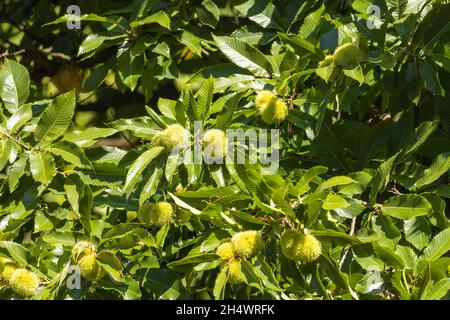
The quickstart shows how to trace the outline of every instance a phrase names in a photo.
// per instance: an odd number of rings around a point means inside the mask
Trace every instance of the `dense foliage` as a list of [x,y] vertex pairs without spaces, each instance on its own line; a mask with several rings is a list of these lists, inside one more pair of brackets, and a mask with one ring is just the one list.
[[[450,230],[448,213],[450,154],[450,6],[446,0],[276,0],[172,0],[56,1],[0,0],[0,151],[0,299],[448,299],[450,286]],[[250,141],[230,141],[225,132],[230,129],[279,130],[279,142],[272,136],[268,146],[272,155],[279,151],[278,171],[266,172],[262,162],[252,163],[249,151],[258,148],[257,156],[265,153]],[[188,161],[176,146],[189,144],[200,133],[196,156],[212,146],[215,157],[224,159],[227,149],[248,151],[243,163],[212,163]],[[77,16],[65,10],[75,3],[81,10],[80,29],[76,28]]]

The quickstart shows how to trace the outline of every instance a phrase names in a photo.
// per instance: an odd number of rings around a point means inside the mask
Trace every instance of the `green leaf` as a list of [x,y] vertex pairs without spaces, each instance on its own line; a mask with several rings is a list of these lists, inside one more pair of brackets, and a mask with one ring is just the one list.
[[444,230],[439,233],[432,239],[430,243],[425,249],[423,255],[424,258],[430,261],[434,261],[443,255],[450,250],[450,228]]
[[344,185],[352,183],[356,183],[356,181],[349,177],[343,176],[335,176],[325,181],[318,186],[317,191],[320,191],[340,185]]
[[312,180],[316,178],[319,174],[323,174],[327,172],[329,170],[325,167],[321,166],[316,166],[307,170],[302,176],[296,185],[296,188],[298,188],[298,194],[301,195],[306,192],[310,190],[309,184]]
[[326,82],[328,83],[328,81],[330,77],[333,73],[333,71],[335,67],[334,62],[326,66],[315,69],[315,73]]
[[48,152],[32,152],[30,155],[30,167],[31,173],[35,181],[43,184],[44,185],[49,185],[53,178],[56,173],[56,170],[53,158]]
[[188,210],[192,213],[196,215],[202,214],[201,213],[201,211],[191,206],[176,196],[169,192],[168,193],[177,205],[183,208]]
[[448,292],[450,289],[450,278],[445,278],[447,279],[442,279],[438,281],[432,285],[428,288],[427,288],[426,292],[421,298],[421,299],[426,300],[439,300],[446,296]]
[[435,158],[433,162],[430,167],[423,171],[419,177],[411,188],[411,190],[417,190],[435,181],[436,180],[450,169],[450,154],[441,154]]
[[201,2],[203,7],[198,7],[197,9],[197,13],[201,22],[208,25],[213,28],[215,28],[220,18],[220,10],[215,3],[211,0],[205,0]]
[[372,181],[372,187],[370,191],[369,200],[370,205],[374,205],[376,201],[378,193],[385,188],[388,183],[390,179],[391,171],[393,167],[398,154],[396,154],[385,161],[379,166],[375,173],[375,175]]
[[394,252],[392,248],[385,247],[377,243],[373,243],[372,245],[377,256],[385,262],[388,266],[395,267],[404,267],[404,262],[402,258]]
[[120,131],[124,131],[128,130],[132,132],[134,136],[144,138],[150,140],[157,131],[156,129],[161,127],[153,121],[148,117],[139,117],[141,118],[127,119],[120,119],[110,123],[112,127]]
[[405,220],[413,218],[419,216],[423,216],[432,212],[432,208],[429,202],[423,197],[418,195],[408,194],[399,195],[389,198],[383,205],[382,210],[384,214],[391,216],[398,219]]
[[261,0],[247,0],[241,4],[234,6],[237,10],[245,16],[259,25],[264,28],[281,29],[280,25],[275,21],[279,21],[279,14],[275,6],[272,2]]
[[417,268],[418,259],[417,256],[414,251],[411,247],[402,246],[398,245],[395,252],[403,261],[405,267],[412,270],[415,272]]
[[44,25],[45,26],[61,23],[69,21],[85,21],[102,22],[106,22],[112,24],[117,24],[117,22],[111,18],[100,16],[99,15],[90,13],[91,14],[86,14],[79,16],[72,14],[65,14],[64,16],[60,17],[53,21]]
[[64,190],[66,191],[67,197],[68,200],[72,208],[75,212],[79,212],[79,199],[80,195],[77,190],[77,185],[69,178],[64,185]]
[[203,253],[199,254],[189,255],[179,260],[168,263],[167,266],[170,268],[181,266],[188,264],[194,264],[216,260],[219,257],[214,253]]
[[357,284],[356,283],[355,290],[358,292],[366,294],[374,294],[378,293],[383,290],[384,284],[385,282],[383,278],[377,270],[368,270],[367,272]]
[[94,197],[91,189],[88,185],[84,185],[83,192],[83,196],[84,197],[80,198],[79,205],[80,221],[86,234],[90,236],[91,230],[91,219],[93,204],[93,197]]
[[286,43],[293,47],[297,54],[301,56],[312,53],[315,60],[319,61],[324,60],[325,56],[322,51],[318,48],[312,43],[298,35],[290,35],[279,33],[278,34],[281,40],[286,44]]
[[80,56],[87,53],[92,51],[98,48],[106,41],[110,41],[124,38],[127,36],[126,35],[104,36],[103,36],[96,34],[89,34],[80,46],[78,52],[78,56]]
[[171,21],[169,16],[163,11],[158,12],[148,16],[142,20],[138,21],[134,21],[130,23],[130,26],[134,29],[141,26],[153,23],[156,23],[163,27],[167,29],[170,29],[170,25]]
[[156,161],[150,165],[149,172],[151,173],[140,194],[139,199],[139,206],[142,206],[143,203],[152,196],[156,193],[159,183],[163,174],[164,169],[163,168],[162,161]]
[[329,193],[323,202],[322,207],[325,210],[334,210],[340,208],[344,208],[348,206],[349,205],[347,201],[342,197],[333,193]]
[[336,261],[329,256],[329,254],[324,254],[319,257],[320,266],[321,265],[326,273],[326,274],[333,282],[337,287],[344,289],[349,289],[348,280],[348,276],[339,270],[339,266],[337,265]]
[[85,130],[81,131],[75,130],[68,133],[64,135],[63,140],[73,143],[81,147],[88,147],[94,144],[97,139],[109,137],[117,132],[117,130],[110,128],[102,128],[90,127]]
[[420,124],[406,139],[405,146],[402,150],[402,160],[408,155],[414,152],[419,149],[419,148],[428,138],[434,131],[438,126],[438,121],[428,121]]
[[143,171],[144,171],[154,158],[156,158],[164,149],[165,147],[155,146],[141,154],[132,165],[128,171],[125,184],[124,189],[125,190],[129,191],[131,188],[137,181],[140,177]]
[[438,74],[428,62],[424,61],[419,61],[418,64],[419,72],[426,86],[433,94],[434,95],[443,95],[444,90],[443,89],[440,83],[438,76]]
[[148,269],[145,275],[145,278],[143,284],[144,288],[148,289],[151,293],[155,295],[156,299],[169,300],[173,300],[181,298],[184,291],[180,278],[178,274],[167,269]]
[[227,283],[228,273],[228,268],[222,268],[215,281],[213,289],[213,294],[215,299],[218,300],[223,300],[225,295],[226,281]]
[[396,245],[401,238],[401,234],[400,230],[396,227],[391,218],[382,215],[372,216],[372,226],[375,233],[379,235],[377,242],[381,245],[389,248],[394,249]]
[[375,252],[371,244],[361,244],[359,245],[353,245],[352,248],[353,254],[354,252],[355,259],[359,265],[363,268],[367,270],[383,270],[385,266],[384,262],[375,256]]
[[224,129],[229,125],[232,120],[232,119],[242,95],[234,94],[227,102],[219,114],[217,115],[216,120],[216,125],[218,129]]
[[97,90],[100,86],[107,78],[110,74],[116,62],[114,58],[111,58],[104,63],[96,67],[89,75],[85,80],[83,84],[82,92],[85,93]]
[[239,66],[252,72],[255,76],[264,77],[268,77],[272,72],[272,67],[266,56],[253,46],[239,39],[230,37],[223,37],[213,36],[214,39],[218,47],[222,52],[226,56],[234,63]]
[[406,9],[408,4],[408,0],[386,0],[386,3],[390,12],[392,12],[392,16],[396,19],[400,19],[403,13]]
[[13,115],[18,111],[19,107],[27,101],[29,94],[30,77],[26,68],[19,63],[10,59],[6,59],[1,66],[0,71],[0,96],[6,109]]
[[1,149],[0,158],[0,170],[4,170],[3,169],[10,161],[10,157],[13,153],[15,149],[12,141],[10,140],[8,140],[4,141],[0,140],[0,151]]
[[34,138],[38,146],[45,146],[61,136],[69,126],[75,111],[75,92],[73,89],[71,92],[58,96],[44,111],[41,115],[34,134]]
[[78,146],[76,144],[70,143],[66,141],[61,141],[51,145],[48,149],[49,152],[55,155],[60,156],[66,161],[75,165],[81,168],[89,168],[90,166],[89,161],[86,157],[83,150]]
[[43,241],[51,245],[55,246],[59,245],[66,246],[74,246],[77,241],[77,240],[81,234],[70,233],[66,232],[52,232],[54,233],[47,234],[43,236]]
[[25,247],[21,245],[11,241],[0,241],[0,248],[5,248],[16,262],[17,262],[24,267],[28,267],[29,265],[27,260],[27,256],[29,252]]
[[213,97],[214,91],[214,80],[211,76],[210,78],[204,82],[200,88],[197,93],[197,114],[199,119],[205,119],[206,117],[210,112],[211,105]]
[[142,70],[144,66],[144,56],[141,54],[137,55],[133,55],[132,49],[122,54],[117,61],[117,74],[121,82],[132,91],[134,91],[138,83],[138,81],[142,75]]
[[202,56],[201,38],[198,37],[192,33],[186,30],[184,30],[181,35],[179,39],[179,41],[187,47],[191,51],[196,55],[200,57]]
[[404,221],[404,226],[405,236],[406,240],[419,250],[421,250],[428,245],[429,241],[431,237],[431,229],[429,223],[425,217],[418,217],[410,219]]
[[364,82],[364,76],[363,71],[360,65],[359,65],[352,69],[344,69],[343,71],[345,75],[359,82],[359,83],[361,86]]
[[32,111],[31,104],[25,104],[21,106],[20,106],[18,110],[10,117],[7,123],[6,129],[9,131],[13,131],[20,128],[21,127],[29,121],[32,117]]
[[309,37],[316,29],[319,26],[323,12],[325,8],[324,4],[322,4],[319,9],[318,9],[307,15],[305,19],[304,18],[304,22],[300,28],[300,32],[299,33],[301,37],[305,39]]
[[320,133],[312,142],[312,147],[315,152],[319,157],[322,162],[331,167],[339,167],[343,169],[348,172],[351,171],[346,159],[344,151],[340,143],[335,134],[330,128],[326,126],[322,126]]
[[12,165],[8,175],[8,184],[10,191],[11,192],[12,192],[17,188],[18,184],[20,178],[24,175],[26,167],[28,163],[29,156],[25,154],[20,158]]
[[316,237],[321,240],[330,241],[334,241],[342,243],[346,243],[354,245],[361,244],[362,242],[356,237],[347,234],[342,232],[331,230],[328,230],[324,231],[310,231],[310,233]]

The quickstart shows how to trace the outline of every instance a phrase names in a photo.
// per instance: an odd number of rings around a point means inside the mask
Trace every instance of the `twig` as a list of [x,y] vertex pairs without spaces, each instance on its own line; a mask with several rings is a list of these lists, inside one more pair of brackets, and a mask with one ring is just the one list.
[[8,133],[0,128],[0,135],[1,135],[12,141],[26,150],[30,150],[30,148],[18,140],[13,137]]
[[72,59],[72,57],[68,55],[61,52],[53,52],[53,47],[50,47],[42,49],[39,51],[49,56],[55,57],[66,60],[71,61]]
[[[342,268],[342,266],[350,249],[350,247],[348,244],[343,250],[342,256],[339,262],[339,267]],[[356,217],[353,217],[351,221],[351,223],[349,235],[352,236],[354,235],[356,222]]]
[[397,189],[394,185],[393,187],[387,190],[389,192],[397,195],[401,195],[402,193],[399,191]]
[[7,48],[6,51],[4,53],[0,54],[0,58],[4,58],[10,56],[14,56],[19,55],[25,52],[25,49],[21,49],[17,51],[13,52],[9,52]]
[[[136,147],[129,139],[122,131],[119,131],[119,133],[127,142],[131,148],[135,148]],[[105,124],[110,127],[112,126],[108,123]]]

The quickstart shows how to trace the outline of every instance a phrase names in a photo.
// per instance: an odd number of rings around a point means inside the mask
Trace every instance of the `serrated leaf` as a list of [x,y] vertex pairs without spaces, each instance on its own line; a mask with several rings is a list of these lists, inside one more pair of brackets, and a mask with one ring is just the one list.
[[201,22],[215,28],[219,20],[220,16],[220,10],[215,3],[211,0],[205,0],[201,2],[203,7],[198,7],[197,9],[197,13]]
[[49,152],[55,155],[60,156],[66,161],[75,165],[81,168],[90,168],[89,161],[86,157],[83,150],[75,144],[65,141],[61,141],[51,145],[48,149]]
[[411,190],[417,190],[435,181],[436,180],[450,169],[450,154],[441,154],[435,158],[433,162],[429,168],[425,169],[417,180],[411,188]]
[[40,117],[34,134],[34,138],[37,144],[37,145],[44,146],[50,143],[61,136],[69,126],[75,111],[75,92],[73,89],[72,91],[57,97],[44,111]]
[[198,118],[202,119],[202,120],[206,118],[206,117],[210,112],[211,105],[213,97],[214,91],[214,79],[211,77],[204,82],[200,88],[197,93],[197,112]]
[[298,192],[300,196],[301,195],[306,192],[309,191],[310,187],[309,188],[309,183],[320,174],[324,174],[329,170],[325,167],[321,166],[316,166],[307,170],[302,176],[296,185],[296,188],[298,188]]
[[303,56],[306,54],[310,55],[312,53],[315,60],[319,61],[324,60],[325,56],[321,50],[314,45],[314,44],[298,35],[293,35],[289,34],[278,33],[279,37],[283,42],[288,44],[293,47],[297,54]]
[[80,46],[78,52],[78,56],[88,53],[98,48],[106,41],[110,41],[118,39],[124,38],[127,36],[126,35],[104,36],[103,36],[96,34],[89,34],[85,39]]
[[222,300],[224,299],[226,284],[228,276],[228,268],[222,268],[217,277],[213,288],[213,294],[215,299],[218,300]]
[[363,71],[360,65],[359,65],[352,69],[344,69],[343,71],[345,75],[359,82],[359,83],[361,86],[364,82],[364,76]]
[[144,281],[143,286],[155,294],[157,299],[172,300],[179,299],[184,292],[179,275],[176,273],[169,270],[169,269],[162,268],[160,269],[149,269],[146,273]]
[[32,111],[31,104],[25,104],[21,106],[20,106],[16,112],[11,116],[7,122],[7,124],[6,129],[9,131],[13,131],[20,128],[29,121],[32,117]]
[[156,23],[163,27],[167,29],[170,29],[170,25],[171,21],[169,16],[163,11],[158,12],[148,16],[143,19],[138,21],[134,21],[130,23],[130,25],[134,30],[134,28],[153,23]]
[[91,218],[93,206],[93,198],[94,196],[91,189],[88,185],[84,185],[83,192],[83,196],[84,197],[80,198],[79,205],[80,221],[86,234],[90,236],[91,230]]
[[321,191],[326,189],[341,185],[344,185],[352,183],[356,183],[356,181],[349,177],[343,176],[335,176],[325,181],[318,186],[317,191]]
[[382,210],[384,214],[391,216],[398,219],[405,220],[413,218],[419,216],[423,216],[432,212],[432,208],[429,202],[423,197],[418,195],[408,194],[399,195],[389,198],[383,205]]
[[347,162],[345,154],[341,144],[337,138],[335,134],[330,128],[326,126],[322,126],[320,133],[312,142],[313,149],[317,154],[320,158],[320,160],[331,167],[339,167],[347,171],[351,171],[349,166]]
[[236,9],[245,16],[259,25],[264,28],[268,28],[277,29],[281,30],[282,29],[276,21],[280,21],[279,13],[276,7],[272,2],[261,0],[249,0],[235,6]]
[[163,174],[163,167],[161,163],[161,161],[150,164],[150,175],[141,192],[139,198],[139,204],[141,207],[143,203],[153,195],[156,193],[160,180]]
[[0,67],[0,96],[3,103],[6,108],[11,114],[15,114],[18,110],[20,106],[24,104],[28,98],[29,94],[29,90],[30,78],[27,69],[19,63],[10,59],[6,59]]
[[196,215],[202,214],[201,213],[201,211],[191,206],[176,196],[169,192],[170,193],[168,193],[177,205],[183,208],[188,210],[192,213]]
[[434,261],[443,255],[450,250],[450,228],[444,230],[439,233],[432,239],[430,243],[425,249],[423,255],[424,258],[430,261]]
[[344,208],[348,206],[349,205],[347,201],[342,197],[338,195],[331,193],[327,195],[327,196],[323,202],[322,207],[325,210],[334,210],[340,208]]
[[323,11],[325,10],[325,6],[322,4],[320,8],[307,15],[301,27],[300,26],[300,31],[299,33],[301,37],[306,39],[307,38],[312,34],[320,23]]
[[396,154],[385,161],[379,166],[375,173],[375,175],[372,181],[372,187],[370,191],[369,200],[370,205],[374,205],[376,201],[378,193],[385,188],[388,183],[390,179],[391,171],[394,165],[394,163],[397,158],[398,154]]
[[7,250],[14,260],[24,267],[30,266],[29,265],[27,260],[27,256],[29,252],[25,247],[17,243],[10,241],[0,241],[0,248],[4,248]]
[[406,240],[419,250],[421,250],[428,245],[429,241],[431,237],[431,229],[429,223],[425,217],[418,217],[410,219],[404,221],[404,228],[405,236]]
[[156,146],[146,151],[137,158],[128,171],[124,188],[124,190],[129,190],[137,181],[142,173],[154,158],[156,158],[164,149],[164,147]]
[[65,246],[74,246],[77,241],[77,237],[72,233],[66,232],[52,232],[54,233],[47,234],[43,236],[43,241],[51,245],[56,246],[60,245]]
[[328,82],[329,79],[333,73],[334,67],[334,62],[326,66],[318,68],[315,71],[316,74],[326,82]]
[[26,167],[27,166],[29,157],[26,155],[24,155],[20,158],[12,165],[8,175],[8,184],[10,192],[12,192],[17,188],[18,184],[20,178],[24,175]]
[[43,184],[44,185],[49,185],[52,180],[54,175],[56,174],[56,170],[53,158],[48,152],[32,152],[30,155],[30,167],[31,173],[35,181]]
[[417,128],[415,128],[414,132],[409,135],[408,136],[402,150],[402,160],[408,155],[414,152],[419,149],[419,148],[428,138],[434,131],[439,126],[437,121],[430,122],[432,121],[422,122]]
[[71,131],[64,135],[63,140],[70,142],[82,147],[87,147],[93,145],[97,139],[109,137],[117,132],[117,130],[110,128],[102,128],[90,127],[85,130],[81,131],[77,130]]
[[266,56],[253,46],[239,39],[228,37],[223,37],[213,36],[214,39],[219,48],[223,53],[226,56],[234,63],[239,66],[252,72],[255,76],[268,77],[272,72],[272,67]]

